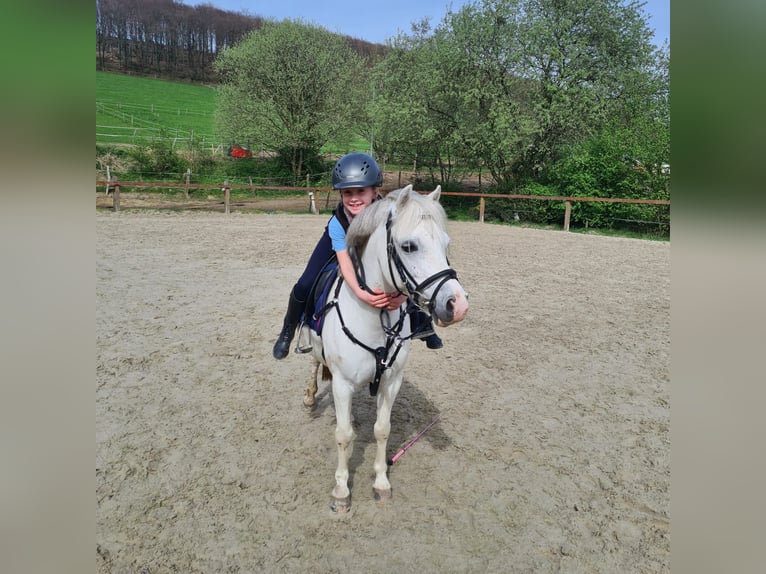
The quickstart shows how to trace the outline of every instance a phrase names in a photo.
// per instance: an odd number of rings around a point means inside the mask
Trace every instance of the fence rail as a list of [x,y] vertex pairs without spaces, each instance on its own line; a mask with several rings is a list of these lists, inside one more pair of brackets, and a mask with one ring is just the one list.
[[[125,187],[142,188],[154,188],[183,189],[187,200],[190,189],[221,189],[224,194],[224,209],[226,214],[230,213],[231,204],[230,193],[231,189],[242,189],[254,192],[259,190],[276,191],[306,191],[309,196],[309,211],[316,213],[314,193],[327,191],[327,205],[333,187],[325,186],[269,186],[245,184],[236,184],[230,185],[227,180],[220,184],[210,184],[190,183],[188,171],[185,183],[173,182],[120,181],[116,179],[96,180],[96,189],[103,187],[107,196],[112,191],[112,208],[116,211],[120,211],[120,190]],[[587,197],[557,196],[543,196],[519,194],[501,194],[474,192],[441,192],[446,196],[479,197],[479,222],[483,223],[487,198],[494,199],[513,199],[537,201],[560,201],[565,203],[564,225],[564,231],[569,231],[572,204],[579,202],[630,204],[663,205],[671,206],[670,200],[625,198]]]

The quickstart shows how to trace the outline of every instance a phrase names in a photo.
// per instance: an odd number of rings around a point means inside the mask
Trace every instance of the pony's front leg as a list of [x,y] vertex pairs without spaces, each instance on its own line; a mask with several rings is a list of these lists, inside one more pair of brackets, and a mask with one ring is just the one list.
[[335,474],[336,484],[332,492],[333,500],[330,505],[332,510],[337,513],[346,513],[350,511],[351,505],[351,498],[348,483],[349,472],[348,467],[348,462],[352,453],[354,434],[351,422],[351,405],[353,389],[353,385],[333,375],[332,387],[336,416],[336,424],[335,437],[338,451],[338,463]]
[[379,501],[384,501],[391,498],[391,486],[387,476],[387,460],[386,455],[387,445],[390,434],[390,420],[393,404],[401,386],[402,373],[388,381],[388,384],[381,385],[377,399],[377,415],[374,430],[377,446],[374,464],[375,478],[373,486],[374,498]]

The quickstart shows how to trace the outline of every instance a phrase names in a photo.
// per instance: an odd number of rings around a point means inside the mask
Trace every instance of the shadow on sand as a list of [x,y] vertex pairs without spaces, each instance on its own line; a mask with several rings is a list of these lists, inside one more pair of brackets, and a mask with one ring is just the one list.
[[[411,440],[441,413],[431,400],[421,393],[417,387],[405,378],[393,406],[391,418],[391,432],[388,443],[387,460]],[[352,424],[355,434],[352,456],[349,461],[349,487],[353,488],[353,479],[357,468],[362,464],[367,448],[375,449],[376,445],[373,428],[376,417],[376,399],[370,396],[366,386],[361,386],[354,395],[352,403]],[[307,411],[312,419],[322,419],[328,409],[331,413],[333,422],[330,432],[334,432],[334,406],[332,400],[331,382],[320,382],[315,405]],[[435,449],[443,450],[452,445],[452,439],[444,432],[444,427],[440,421],[433,426],[418,441],[427,442]]]

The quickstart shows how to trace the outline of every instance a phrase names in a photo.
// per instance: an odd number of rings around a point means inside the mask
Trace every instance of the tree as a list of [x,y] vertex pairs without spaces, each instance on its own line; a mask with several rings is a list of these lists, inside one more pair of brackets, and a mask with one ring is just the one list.
[[[667,45],[655,51],[650,73],[633,78],[627,77],[622,87],[621,97],[614,102],[612,113],[602,122],[599,129],[575,144],[562,149],[561,159],[546,172],[546,179],[554,194],[577,196],[624,197],[651,199],[670,199],[669,155],[670,151],[669,76],[669,48]],[[603,227],[611,227],[611,219],[620,211],[624,219],[658,221],[669,216],[666,207],[629,205],[578,204],[572,213],[572,223],[581,220]]]
[[460,126],[471,123],[463,112],[474,108],[472,98],[477,92],[466,93],[457,86],[462,86],[452,44],[443,42],[438,32],[433,35],[428,18],[412,24],[412,35],[400,34],[392,40],[386,58],[375,66],[374,102],[369,108],[375,130],[375,147],[381,154],[404,163],[410,162],[419,167],[425,167],[433,173],[438,170],[441,183],[448,183],[453,179],[455,165],[461,160],[468,164],[474,157],[467,148]]
[[246,143],[255,148],[275,151],[291,169],[296,181],[303,175],[305,166],[317,158],[321,147],[329,142],[346,140],[361,120],[360,90],[368,88],[362,61],[343,38],[319,27],[291,21],[268,22],[261,30],[251,33],[240,44],[224,50],[217,59],[215,65],[220,78],[217,123],[221,135],[230,141]]
[[506,1],[467,5],[456,13],[448,13],[443,23],[436,31],[434,44],[443,63],[445,95],[442,113],[453,117],[455,128],[454,138],[461,143],[463,156],[470,159],[474,164],[486,166],[498,186],[507,189],[514,186],[515,165],[537,127],[532,120],[534,106],[530,96],[535,84],[520,71],[525,47],[520,35],[517,20],[520,1]]
[[212,61],[219,50],[237,42],[248,32],[260,27],[264,19],[244,14],[220,10],[207,3],[194,7],[183,4],[175,0],[96,0],[96,26],[97,70],[126,71],[213,83],[216,79],[212,67]]
[[[654,54],[647,25],[639,2],[619,0],[482,0],[448,13],[431,36],[419,32],[399,43],[403,50],[391,54],[397,59],[381,64],[389,75],[376,99],[376,123],[395,131],[395,125],[418,128],[416,138],[429,140],[432,149],[447,142],[451,151],[477,165],[485,165],[501,189],[511,189],[540,178],[561,156],[562,150],[600,131],[617,114],[636,114],[650,96]],[[405,141],[400,126],[396,141]]]
[[429,67],[430,56],[427,49],[427,35],[430,30],[428,19],[413,25],[413,37],[401,33],[392,41],[386,58],[378,62],[373,71],[371,91],[373,96],[368,108],[372,123],[371,130],[374,134],[374,143],[377,153],[391,161],[407,163],[428,162],[427,158],[433,159],[441,153],[441,147],[436,134],[436,127],[430,113],[429,102],[436,89],[437,74],[423,74]]

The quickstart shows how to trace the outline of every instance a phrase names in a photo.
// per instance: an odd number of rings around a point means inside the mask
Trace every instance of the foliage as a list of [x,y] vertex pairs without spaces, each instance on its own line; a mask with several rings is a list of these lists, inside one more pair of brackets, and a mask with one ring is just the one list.
[[[428,34],[430,30],[428,20],[413,25],[413,37],[401,34],[393,41],[387,57],[378,63],[373,73],[371,90],[374,96],[368,110],[375,149],[388,162],[412,163],[415,167],[424,166],[430,171],[432,182],[437,179],[445,183],[452,181],[456,147],[451,135],[453,125],[449,118],[442,116],[442,99],[449,97],[440,61],[432,48]],[[440,176],[434,178],[433,167],[438,170]]]
[[610,0],[485,0],[463,6],[458,12],[450,12],[430,36],[427,22],[414,26],[412,36],[398,36],[388,57],[377,65],[375,103],[369,108],[376,130],[375,147],[383,153],[409,156],[398,159],[427,161],[441,169],[440,162],[458,159],[475,167],[483,165],[489,170],[501,191],[518,191],[527,181],[536,180],[559,159],[563,150],[598,132],[615,117],[645,113],[646,103],[656,96],[655,65],[657,57],[649,41],[650,34],[638,2]]
[[[613,123],[606,126],[598,133],[565,151],[562,158],[546,172],[545,178],[558,195],[577,197],[602,197],[670,200],[670,183],[669,166],[665,161],[669,156],[669,132],[661,115],[656,115],[653,119],[648,117],[623,125]],[[669,211],[666,206],[598,203],[578,203],[572,205],[571,221],[573,225],[582,225],[586,227],[643,229],[648,226],[654,226],[660,234],[669,232]]]
[[200,141],[195,141],[190,144],[188,153],[186,155],[186,166],[193,174],[205,176],[215,174],[218,168],[218,163],[210,148],[204,145]]
[[161,132],[159,137],[148,144],[144,144],[137,146],[131,150],[130,155],[135,162],[138,170],[144,172],[158,175],[172,173],[177,173],[185,171],[185,163],[179,155],[173,150],[171,145],[167,140],[165,135]]
[[261,26],[262,18],[220,10],[207,2],[193,8],[175,0],[143,0],[137,1],[113,0],[96,0],[96,69],[113,69],[155,75],[171,75],[177,78],[183,77],[202,82],[216,80],[211,64],[217,48],[235,43],[247,32]]
[[[208,1],[192,7],[177,0],[96,0],[96,69],[149,76],[191,80],[196,82],[213,83],[218,81],[212,64],[218,52],[227,47],[237,44],[247,33],[261,28],[264,22],[262,17],[249,15],[241,10],[227,11],[215,7]],[[385,46],[346,36],[345,41],[364,59],[372,61],[385,55]]]
[[650,149],[646,141],[641,141],[641,132],[617,127],[608,127],[599,133],[571,148],[560,161],[549,170],[547,177],[562,195],[592,197],[614,197],[656,199],[669,199],[667,168],[663,168],[663,156]]
[[216,61],[216,68],[221,78],[219,106],[217,116],[218,128],[225,139],[242,143],[254,149],[273,149],[292,172],[298,182],[307,169],[315,169],[320,149],[329,142],[350,139],[354,124],[358,122],[360,78],[364,78],[361,59],[342,38],[322,28],[284,20],[280,23],[268,23],[260,30],[249,35],[239,44],[223,51]]
[[107,172],[108,167],[111,173],[126,173],[131,167],[133,162],[124,149],[111,146],[100,146],[96,145],[96,170],[101,176],[105,177]]
[[[107,165],[111,176],[124,180],[147,181],[182,181],[188,168],[193,183],[221,183],[226,180],[231,184],[244,184],[284,186],[292,183],[292,176],[276,158],[265,158],[242,160],[214,156],[206,147],[194,148],[188,151],[171,150],[160,140],[157,145],[121,146],[96,145],[96,169],[100,177],[105,177]],[[311,183],[316,186],[322,176],[321,174],[312,178]]]

